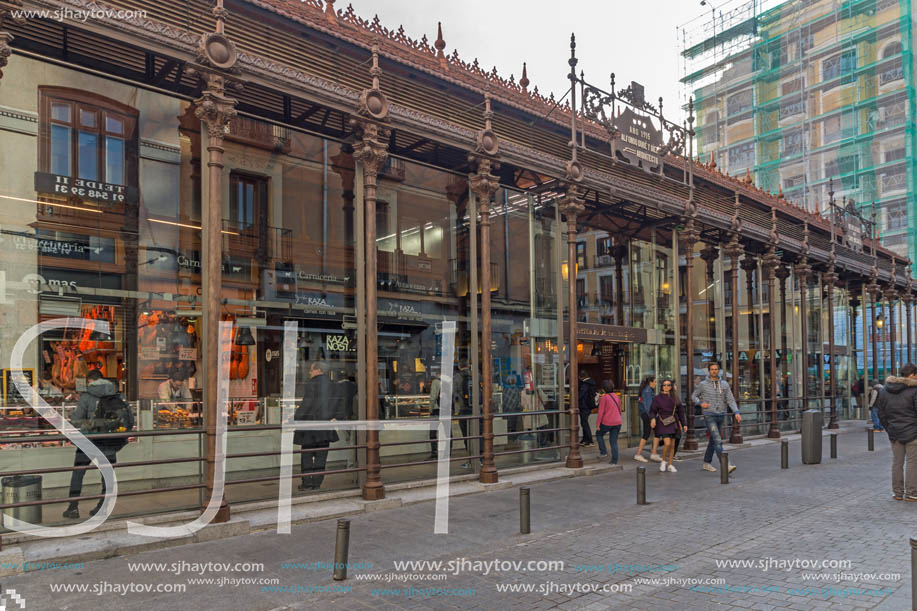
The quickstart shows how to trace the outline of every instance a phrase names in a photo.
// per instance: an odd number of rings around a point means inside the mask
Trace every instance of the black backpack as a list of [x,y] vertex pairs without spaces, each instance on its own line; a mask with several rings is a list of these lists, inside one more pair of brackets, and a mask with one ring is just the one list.
[[99,398],[94,415],[88,427],[90,432],[104,433],[118,432],[120,428],[129,431],[133,426],[133,420],[129,407],[118,393]]

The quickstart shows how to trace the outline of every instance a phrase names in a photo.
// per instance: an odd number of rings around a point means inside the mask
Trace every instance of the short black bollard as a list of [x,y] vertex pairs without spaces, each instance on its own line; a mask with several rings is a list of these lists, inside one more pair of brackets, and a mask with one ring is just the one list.
[[531,530],[530,494],[530,489],[527,487],[520,487],[520,534],[529,534]]
[[917,611],[917,539],[910,537],[912,572],[912,610]]
[[637,484],[637,505],[646,505],[646,481],[645,483],[646,470],[643,466],[637,468],[636,482]]
[[789,451],[789,439],[781,439],[781,469],[788,469],[789,467],[788,461]]
[[868,451],[874,451],[874,430],[871,428],[867,430],[868,436]]
[[722,452],[721,457],[720,455],[721,484],[729,484],[729,465],[728,452]]
[[337,528],[335,554],[334,560],[333,579],[337,581],[345,580],[347,576],[347,568],[349,548],[350,520],[344,519],[339,519],[337,523]]
[[830,458],[835,459],[837,458],[837,433],[830,433]]

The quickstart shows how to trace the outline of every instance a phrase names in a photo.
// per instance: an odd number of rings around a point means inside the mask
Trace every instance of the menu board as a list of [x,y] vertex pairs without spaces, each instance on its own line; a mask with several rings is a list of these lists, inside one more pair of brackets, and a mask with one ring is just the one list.
[[34,387],[35,381],[34,376],[36,371],[32,368],[26,369],[15,369],[4,368],[2,371],[3,375],[2,382],[2,389],[5,406],[14,403],[26,403],[26,400],[23,398],[14,382],[14,376],[18,376],[21,381],[25,381],[30,387]]

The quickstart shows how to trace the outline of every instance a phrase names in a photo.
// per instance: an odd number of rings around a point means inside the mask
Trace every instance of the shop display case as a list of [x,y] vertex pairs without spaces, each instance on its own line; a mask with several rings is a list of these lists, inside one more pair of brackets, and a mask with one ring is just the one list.
[[392,419],[409,418],[425,418],[430,417],[430,403],[429,396],[425,395],[389,395],[384,397],[387,417]]

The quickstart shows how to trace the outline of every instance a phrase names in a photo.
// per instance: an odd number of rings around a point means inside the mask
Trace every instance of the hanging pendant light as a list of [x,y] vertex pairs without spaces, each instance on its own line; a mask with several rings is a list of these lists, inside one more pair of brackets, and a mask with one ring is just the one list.
[[251,332],[250,327],[244,326],[240,327],[238,335],[236,339],[235,344],[241,346],[248,346],[255,345],[255,340]]

